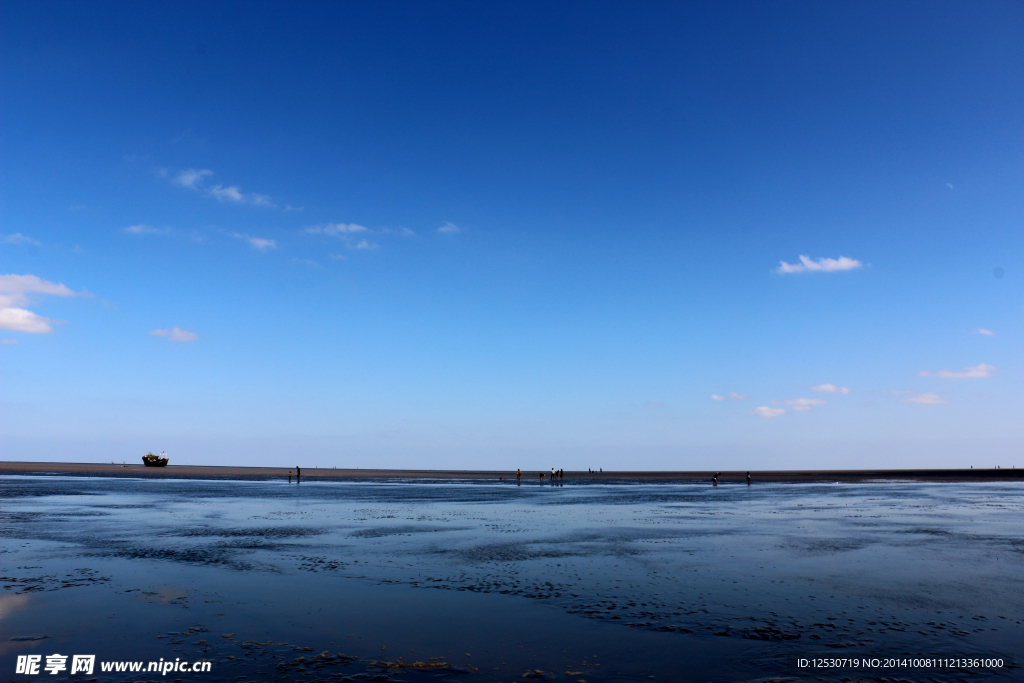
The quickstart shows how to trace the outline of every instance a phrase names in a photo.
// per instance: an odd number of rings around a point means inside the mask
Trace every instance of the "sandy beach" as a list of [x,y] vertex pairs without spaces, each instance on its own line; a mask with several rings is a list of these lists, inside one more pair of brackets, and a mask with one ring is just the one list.
[[[184,465],[169,464],[165,467],[147,467],[139,463],[81,463],[0,461],[0,475],[23,474],[58,474],[78,476],[109,476],[126,477],[237,479],[287,479],[295,467],[251,467]],[[1001,482],[1024,481],[1024,469],[979,468],[973,469],[801,470],[749,471],[752,481],[758,483],[905,481],[934,482]],[[306,467],[299,463],[303,479],[435,479],[500,480],[515,479],[515,470],[436,470],[354,469]],[[565,471],[565,481],[648,482],[710,482],[716,471],[607,471],[601,472]],[[719,484],[746,483],[747,471],[720,471]],[[547,481],[550,470],[523,470],[522,482],[538,482],[542,473]]]

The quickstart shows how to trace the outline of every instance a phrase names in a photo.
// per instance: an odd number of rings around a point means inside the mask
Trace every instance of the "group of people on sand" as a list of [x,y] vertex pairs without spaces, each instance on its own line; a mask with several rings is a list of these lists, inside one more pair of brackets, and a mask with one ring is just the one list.
[[[564,469],[555,470],[554,468],[551,468],[550,477],[551,481],[560,480],[564,480]],[[522,478],[522,470],[517,468],[517,475],[516,477],[518,483]],[[542,471],[538,473],[539,480],[544,480],[545,475]]]

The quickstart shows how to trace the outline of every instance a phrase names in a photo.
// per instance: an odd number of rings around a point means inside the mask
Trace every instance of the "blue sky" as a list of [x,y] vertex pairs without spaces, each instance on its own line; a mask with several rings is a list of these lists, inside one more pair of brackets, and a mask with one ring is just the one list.
[[0,458],[21,460],[134,461],[147,450],[167,450],[178,463],[443,468],[763,469],[797,467],[1023,466],[1022,278],[1024,186],[1024,7],[1019,3],[335,3],[103,3],[7,2],[0,10],[2,154],[0,171]]

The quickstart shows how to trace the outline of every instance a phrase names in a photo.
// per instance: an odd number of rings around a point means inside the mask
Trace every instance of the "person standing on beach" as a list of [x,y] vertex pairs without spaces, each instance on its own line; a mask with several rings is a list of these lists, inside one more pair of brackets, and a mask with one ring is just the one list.
[[749,487],[751,484],[751,478],[750,473],[748,470],[746,477],[747,475],[747,483]]
[[301,470],[297,465],[296,467],[296,483],[300,482],[301,476]]
[[517,469],[517,481],[520,481],[522,472],[521,469]]

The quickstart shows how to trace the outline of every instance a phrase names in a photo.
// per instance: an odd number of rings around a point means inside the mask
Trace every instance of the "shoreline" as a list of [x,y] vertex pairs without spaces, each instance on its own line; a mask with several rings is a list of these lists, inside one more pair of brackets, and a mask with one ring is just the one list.
[[[147,467],[141,464],[72,463],[0,461],[0,476],[42,474],[51,475],[207,479],[287,480],[292,467],[269,467],[170,465],[163,467]],[[789,470],[749,471],[753,483],[785,483],[895,481],[918,482],[995,482],[1024,481],[1024,469],[977,468],[973,469],[883,469],[861,470]],[[353,469],[302,467],[302,479],[309,480],[410,479],[514,480],[516,472],[500,470],[431,470]],[[637,483],[646,482],[683,482],[710,483],[715,471],[608,471],[602,472],[566,471],[564,481]],[[746,483],[747,471],[721,471],[719,483]],[[545,482],[549,482],[550,470],[523,470],[522,483],[537,483],[543,473]]]

